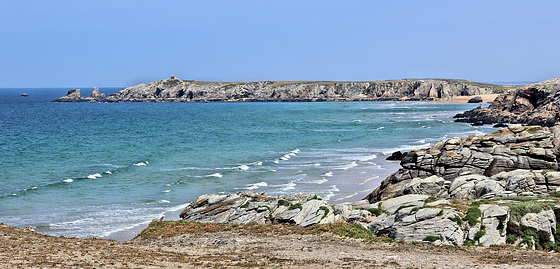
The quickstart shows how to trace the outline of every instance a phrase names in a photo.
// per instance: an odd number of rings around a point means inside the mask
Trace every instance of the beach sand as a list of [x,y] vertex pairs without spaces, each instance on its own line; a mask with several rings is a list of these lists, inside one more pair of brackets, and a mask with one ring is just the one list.
[[480,96],[481,97],[483,101],[482,103],[490,103],[494,101],[499,94],[490,94],[486,95],[482,95],[464,96],[456,96],[450,99],[441,99],[434,101],[436,102],[449,103],[453,103],[462,104],[467,103],[469,102],[467,101],[476,96]]

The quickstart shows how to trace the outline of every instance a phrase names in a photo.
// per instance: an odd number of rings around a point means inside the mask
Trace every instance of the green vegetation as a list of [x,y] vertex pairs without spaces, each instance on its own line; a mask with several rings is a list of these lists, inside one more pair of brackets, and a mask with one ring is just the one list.
[[506,243],[514,245],[518,238],[518,236],[514,234],[513,234],[507,234],[506,237]]
[[281,199],[277,201],[279,207],[280,206],[290,206],[290,203],[288,201]]
[[425,207],[423,206],[419,207],[415,207],[410,210],[409,214],[413,214],[420,210],[421,209]]
[[454,217],[451,217],[447,218],[455,222],[460,226],[463,224],[463,221],[459,215],[455,215]]
[[302,210],[302,205],[299,203],[292,205],[287,209],[289,210],[293,210],[298,209]]
[[549,172],[559,172],[553,169],[545,169],[540,173],[543,175],[545,175]]
[[423,241],[434,242],[438,240],[442,240],[442,238],[438,236],[428,236],[424,238]]
[[480,238],[485,235],[485,231],[481,230],[480,230],[477,232],[476,233],[474,237],[474,240],[478,242]]
[[438,212],[437,216],[442,216],[444,212],[443,213],[443,209],[441,209],[439,213]]
[[317,213],[321,210],[325,211],[324,212],[323,216],[321,217],[321,221],[322,220],[327,216],[330,211],[328,207],[324,206],[320,206],[318,210],[315,212]]
[[477,207],[472,207],[468,209],[464,218],[462,219],[465,221],[466,221],[472,226],[476,225],[477,222],[478,224],[478,220],[482,215],[482,214],[481,210]]
[[175,86],[181,83],[182,81],[178,79],[166,79],[168,80],[164,80],[163,83],[164,86],[171,87]]
[[262,205],[257,208],[262,208],[263,207],[268,209],[268,211],[272,212],[271,208],[267,205]]
[[414,205],[402,205],[394,212],[396,213],[400,211],[402,209],[410,207],[414,207]]
[[382,214],[382,211],[377,208],[369,208],[368,211],[373,214],[373,215],[378,216]]
[[438,200],[438,198],[431,196],[429,197],[423,202],[428,203],[434,202]]
[[555,202],[537,202],[529,201],[531,202],[509,203],[504,204],[511,209],[511,218],[516,220],[520,220],[523,216],[529,213],[539,213],[543,210],[549,210],[554,208],[556,204]]
[[245,204],[240,207],[241,208],[248,208],[250,204],[251,203],[247,202]]

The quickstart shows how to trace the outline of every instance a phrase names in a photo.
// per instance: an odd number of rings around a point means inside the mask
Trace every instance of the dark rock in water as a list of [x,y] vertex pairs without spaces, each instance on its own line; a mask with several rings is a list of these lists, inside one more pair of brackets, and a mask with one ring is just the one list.
[[508,124],[502,123],[498,123],[493,126],[495,128],[501,128],[508,127]]
[[29,95],[25,93],[21,94],[21,97],[28,97]]
[[482,103],[483,101],[483,100],[480,96],[476,96],[468,100],[468,103]]
[[97,87],[95,87],[90,97],[85,98],[80,95],[80,89],[73,89],[69,90],[67,94],[64,96],[53,101],[54,102],[101,102],[106,100],[105,98],[105,94],[99,93],[99,91]]
[[[533,170],[559,169],[560,153],[560,125],[550,127],[513,125],[487,135],[451,138],[446,141],[439,142],[429,148],[421,148],[410,151],[401,161],[402,168],[381,182],[380,187],[366,197],[370,202],[374,202],[407,194],[422,194],[442,198],[452,197],[458,199],[476,199],[488,193],[495,193],[495,195],[507,195],[506,190],[517,195],[528,193],[543,195],[560,191],[560,180],[545,177]],[[531,174],[534,179],[522,182],[517,179],[529,178]],[[519,171],[512,174],[507,174],[514,170]]]
[[406,156],[407,152],[402,153],[401,151],[395,151],[397,152],[393,152],[391,156],[387,157],[386,160],[396,161],[400,161],[401,160]]
[[491,105],[485,108],[477,108],[454,116],[457,122],[482,122],[486,124],[501,123],[510,123],[547,126],[553,126],[560,123],[560,78],[556,78],[551,80],[525,86],[510,91],[497,97]]
[[485,124],[482,122],[475,122],[470,125],[474,126],[482,126]]

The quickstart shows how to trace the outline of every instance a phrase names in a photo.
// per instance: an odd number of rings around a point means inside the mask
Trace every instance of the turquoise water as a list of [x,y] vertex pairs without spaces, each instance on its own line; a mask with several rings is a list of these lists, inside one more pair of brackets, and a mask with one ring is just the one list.
[[[357,201],[379,185],[380,181],[397,168],[395,164],[383,160],[394,151],[430,145],[445,138],[492,131],[490,127],[476,127],[452,121],[451,116],[478,105],[469,104],[442,104],[422,102],[272,103],[50,103],[55,99],[65,94],[68,89],[25,89],[30,97],[20,97],[22,90],[0,89],[0,222],[19,227],[32,226],[40,233],[80,237],[104,237],[180,209],[187,203],[205,193],[232,192],[250,190],[278,195],[299,192],[313,192],[332,202]],[[100,91],[107,93],[117,92],[118,88],[107,88]],[[82,96],[88,96],[92,89],[82,89]]]

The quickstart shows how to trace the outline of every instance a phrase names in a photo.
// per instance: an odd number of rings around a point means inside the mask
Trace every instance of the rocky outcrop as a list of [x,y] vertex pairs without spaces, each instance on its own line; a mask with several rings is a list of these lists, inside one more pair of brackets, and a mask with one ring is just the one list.
[[510,123],[547,126],[552,126],[560,123],[560,77],[550,80],[535,84],[528,85],[517,89],[511,90],[508,93],[498,96],[490,106],[485,108],[480,107],[454,116],[458,122],[462,122],[490,124],[497,123]]
[[335,221],[333,210],[329,204],[315,195],[298,193],[288,196],[267,196],[261,193],[247,192],[249,191],[232,194],[207,194],[200,197],[191,203],[180,213],[180,217],[185,220],[213,223],[248,223],[252,222],[259,223],[290,223],[298,225],[307,226],[319,223],[331,223]]
[[82,97],[80,93],[80,89],[73,89],[69,90],[67,94],[64,96],[60,98],[53,101],[54,102],[103,102],[106,100],[105,95],[104,93],[100,93],[98,88],[96,87],[92,90],[92,94],[88,97]]
[[397,100],[401,99],[414,100],[426,100],[450,98],[457,96],[488,94],[503,92],[507,86],[484,84],[463,80],[439,79],[412,79],[366,82],[290,82],[278,81],[236,82],[232,83],[222,82],[203,82],[177,79],[173,78],[146,84],[140,84],[125,89],[106,98],[105,102],[195,102],[212,101],[229,102],[244,101],[248,102],[253,101],[348,101],[375,100]]
[[450,139],[438,143],[428,148],[419,148],[411,151],[401,161],[402,168],[383,181],[379,188],[366,197],[371,203],[407,194],[423,194],[442,198],[471,199],[486,198],[498,196],[507,196],[540,195],[559,191],[558,173],[546,169],[558,170],[559,166],[560,126],[548,127],[533,126],[527,127],[517,125],[501,129],[491,134]]

